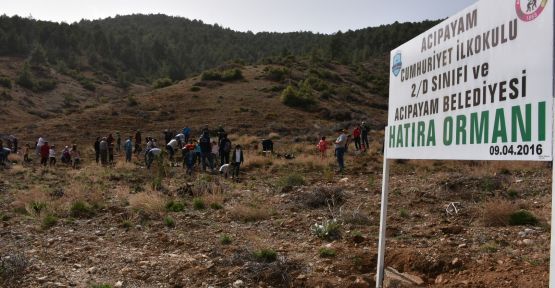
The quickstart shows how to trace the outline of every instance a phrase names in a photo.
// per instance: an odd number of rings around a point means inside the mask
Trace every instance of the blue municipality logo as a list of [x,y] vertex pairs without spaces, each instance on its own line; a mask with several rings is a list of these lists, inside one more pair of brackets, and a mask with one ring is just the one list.
[[396,78],[399,74],[402,68],[402,57],[400,52],[396,52],[398,53],[394,56],[392,66],[392,71],[395,77],[396,75]]

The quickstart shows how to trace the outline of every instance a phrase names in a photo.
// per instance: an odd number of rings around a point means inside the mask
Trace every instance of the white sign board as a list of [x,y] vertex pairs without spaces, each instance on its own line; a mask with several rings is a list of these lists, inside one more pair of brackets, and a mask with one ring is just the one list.
[[391,52],[391,62],[388,128],[385,135],[388,139],[387,158],[394,159],[512,160],[552,161],[553,103],[553,0],[482,0],[473,5]]

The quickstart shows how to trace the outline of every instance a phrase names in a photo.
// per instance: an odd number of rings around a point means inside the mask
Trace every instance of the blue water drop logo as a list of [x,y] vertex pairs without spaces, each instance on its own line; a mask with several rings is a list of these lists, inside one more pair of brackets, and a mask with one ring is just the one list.
[[395,77],[397,77],[399,74],[402,68],[402,56],[400,52],[399,52],[394,56],[392,66],[392,71]]

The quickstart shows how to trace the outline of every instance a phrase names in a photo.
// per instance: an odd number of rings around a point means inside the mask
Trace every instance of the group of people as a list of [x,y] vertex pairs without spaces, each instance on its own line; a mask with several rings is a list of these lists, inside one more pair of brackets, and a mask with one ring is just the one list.
[[[140,160],[144,155],[144,163],[149,170],[155,159],[160,158],[164,148],[167,153],[171,166],[178,166],[178,152],[181,151],[181,159],[182,165],[190,176],[194,172],[196,167],[202,171],[210,170],[213,174],[217,170],[226,177],[230,175],[234,178],[239,177],[241,164],[245,161],[241,145],[233,145],[222,125],[216,130],[211,132],[206,124],[202,130],[199,137],[191,137],[192,131],[188,126],[184,128],[178,133],[166,129],[163,133],[165,142],[163,146],[159,145],[157,139],[153,137],[145,137],[146,146],[142,146],[143,140],[141,131],[137,130],[134,137],[130,135],[123,144],[123,150],[126,162],[131,162],[134,153]],[[369,126],[363,121],[353,129],[351,133],[345,129],[339,129],[337,139],[333,142],[335,155],[338,165],[338,172],[345,172],[344,155],[349,149],[349,144],[354,140],[356,151],[367,151],[369,147]],[[59,155],[54,144],[50,144],[45,138],[39,137],[35,145],[36,154],[40,157],[40,163],[44,166],[56,166],[58,155],[62,163],[77,168],[81,161],[81,156],[76,144],[64,147]],[[119,132],[115,132],[115,138],[112,133],[104,137],[97,137],[93,146],[95,153],[95,162],[104,166],[114,164],[114,154],[122,151],[122,140]],[[0,164],[4,163],[10,153],[17,153],[17,138],[12,137],[8,147],[4,147],[4,143],[0,138]],[[330,146],[326,137],[322,137],[316,147],[322,157],[325,157]],[[269,139],[264,139],[262,143],[264,154],[273,153],[273,142]],[[24,162],[31,162],[29,155],[31,148],[27,143],[23,150]]]
[[[355,127],[352,133],[348,135],[348,129],[339,129],[336,131],[339,134],[337,138],[334,143],[334,153],[337,160],[338,166],[338,172],[343,173],[345,168],[344,159],[344,155],[348,152],[351,141],[351,135],[354,140],[355,146],[356,151],[367,151],[369,147],[369,127],[364,121]],[[317,145],[317,148],[322,158],[325,158],[329,147],[328,143],[325,136],[323,136]]]
[[[130,135],[123,144],[123,148],[126,162],[131,162],[134,153],[137,157],[144,157],[144,161],[147,169],[150,169],[153,163],[162,153],[164,148],[169,157],[169,160],[172,166],[177,166],[178,152],[181,152],[181,158],[182,166],[186,169],[188,174],[191,175],[197,166],[203,171],[209,170],[214,174],[217,168],[226,177],[229,175],[235,178],[239,177],[240,167],[244,160],[244,155],[240,144],[233,147],[230,139],[221,125],[216,131],[211,134],[217,137],[211,138],[210,131],[207,124],[201,131],[201,135],[197,138],[191,136],[192,130],[188,127],[183,128],[179,133],[167,129],[163,132],[165,144],[161,146],[156,138],[148,136],[144,138],[145,147],[142,146],[143,141],[142,132],[137,130],[134,137]],[[114,163],[114,153],[121,151],[121,141],[120,134],[116,132],[116,138],[110,134],[105,137],[98,137],[94,144],[95,158],[97,163],[104,165],[110,165]]]

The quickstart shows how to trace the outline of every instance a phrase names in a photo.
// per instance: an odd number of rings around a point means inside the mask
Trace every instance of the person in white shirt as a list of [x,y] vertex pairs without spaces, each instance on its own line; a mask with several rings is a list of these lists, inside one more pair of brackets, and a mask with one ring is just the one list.
[[236,145],[236,146],[232,154],[233,172],[232,177],[237,180],[239,177],[241,164],[244,162],[244,157],[242,149],[240,145]]
[[162,150],[158,148],[151,148],[147,153],[146,157],[146,161],[147,169],[150,169],[151,166],[153,161],[154,161],[155,157],[161,154]]
[[55,166],[56,164],[56,156],[55,145],[53,145],[50,147],[49,154],[49,165],[51,166]]
[[336,156],[339,168],[339,173],[343,173],[344,171],[344,160],[345,148],[347,141],[347,137],[344,130],[342,129],[341,129],[336,132],[339,132],[339,135],[334,144],[335,144],[335,156]]
[[166,146],[169,156],[169,160],[173,163],[175,151],[178,150],[179,146],[178,141],[174,138],[170,140]]

